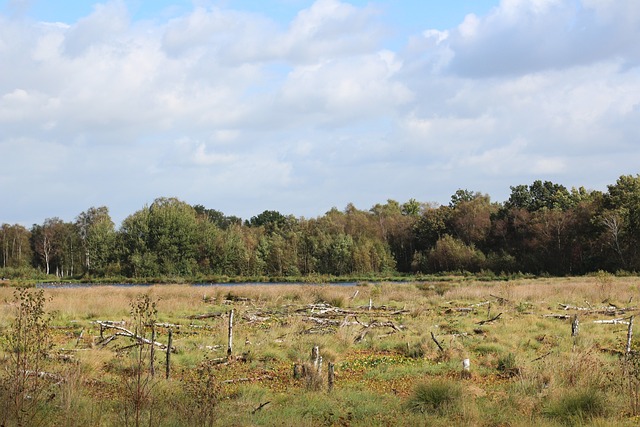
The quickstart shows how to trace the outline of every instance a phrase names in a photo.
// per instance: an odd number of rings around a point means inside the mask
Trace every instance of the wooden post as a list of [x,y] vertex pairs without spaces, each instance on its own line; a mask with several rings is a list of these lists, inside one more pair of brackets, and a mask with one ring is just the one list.
[[155,350],[156,332],[155,325],[152,325],[152,329],[151,340],[152,343],[150,347],[150,373],[153,378],[155,375],[155,369],[154,365],[155,355]]
[[300,379],[302,375],[301,374],[301,367],[298,363],[294,363],[293,370],[293,378],[296,379]]
[[463,368],[461,374],[461,378],[466,379],[471,378],[470,365],[470,359],[466,358],[462,360],[462,366]]
[[233,327],[234,309],[232,309],[229,314],[228,333],[228,342],[227,357],[230,358],[232,354],[233,338]]
[[628,327],[627,338],[626,350],[625,352],[628,356],[631,352],[631,346],[633,330],[633,323],[634,317],[632,314],[629,319],[629,323]]
[[317,371],[318,375],[321,375],[322,371],[322,366],[323,360],[322,356],[319,356],[317,366]]
[[333,388],[335,379],[334,364],[334,363],[329,362],[328,367],[328,391],[331,392]]
[[319,348],[318,346],[314,346],[312,349],[311,357],[314,368],[316,371],[318,370],[320,354],[319,356]]
[[372,309],[372,298],[369,299],[369,303],[368,310],[371,311]]
[[168,380],[170,376],[170,357],[172,345],[172,331],[173,330],[169,329],[168,334],[168,342],[166,352],[166,379]]
[[571,330],[571,335],[572,337],[576,337],[578,335],[579,331],[579,323],[578,316],[579,315],[575,314],[572,321]]

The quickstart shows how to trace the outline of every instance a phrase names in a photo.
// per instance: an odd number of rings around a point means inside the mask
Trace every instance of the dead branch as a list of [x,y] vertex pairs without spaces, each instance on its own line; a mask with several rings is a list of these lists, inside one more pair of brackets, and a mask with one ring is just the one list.
[[[114,329],[121,332],[117,332],[109,338],[102,342],[103,348],[107,344],[117,336],[123,336],[135,339],[139,342],[144,344],[153,345],[163,350],[167,349],[166,345],[158,342],[150,340],[142,336],[135,334],[126,328],[109,323],[100,321],[94,321],[98,324],[103,328]],[[175,348],[171,348],[171,352],[175,353],[176,352]]]
[[254,414],[270,403],[270,401],[268,401],[261,404],[256,408],[252,411],[252,414]]
[[551,351],[547,352],[547,353],[532,360],[530,361],[533,362],[538,361],[544,358],[545,358],[551,354],[552,354],[552,351]]
[[440,351],[443,352],[444,350],[440,343],[437,340],[433,332],[431,332],[431,337],[432,339],[435,343]]
[[490,319],[481,321],[480,322],[476,322],[476,324],[481,325],[483,325],[494,321],[500,318],[502,314],[503,313],[499,313],[498,315]]

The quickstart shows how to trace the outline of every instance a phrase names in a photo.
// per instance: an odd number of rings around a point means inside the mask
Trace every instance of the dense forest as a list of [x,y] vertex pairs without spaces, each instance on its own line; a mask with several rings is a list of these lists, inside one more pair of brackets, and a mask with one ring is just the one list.
[[80,213],[72,223],[50,217],[28,229],[20,225],[3,224],[0,232],[1,258],[0,273],[5,277],[30,277],[43,274],[88,279],[106,277],[148,278],[173,276],[191,278],[220,276],[237,277],[296,277],[314,275],[344,276],[407,273],[433,273],[454,271],[564,275],[578,275],[600,270],[640,272],[640,176],[624,175],[605,192],[565,187],[548,181],[510,187],[512,192],[505,203],[492,202],[488,195],[467,190],[457,190],[448,205],[436,206],[411,199],[404,203],[391,200],[363,211],[350,204],[344,210],[332,209],[318,218],[306,219],[267,210],[246,221],[200,205],[192,206],[175,198],[161,198],[128,216],[117,229],[106,207],[92,207]]

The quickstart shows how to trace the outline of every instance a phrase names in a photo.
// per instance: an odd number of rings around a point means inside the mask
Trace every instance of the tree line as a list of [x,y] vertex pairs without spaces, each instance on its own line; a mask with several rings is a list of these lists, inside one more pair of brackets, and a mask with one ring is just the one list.
[[318,218],[305,219],[268,210],[246,221],[200,205],[193,206],[175,198],[161,198],[129,215],[117,229],[106,207],[92,207],[81,213],[72,222],[50,217],[28,229],[20,225],[1,224],[0,237],[2,275],[8,277],[32,275],[36,272],[61,277],[116,277],[145,278],[163,276],[197,277],[218,276],[244,276],[295,277],[313,275],[366,275],[408,273],[432,273],[456,271],[564,275],[578,275],[600,270],[638,272],[640,268],[640,176],[623,175],[604,192],[572,188],[548,181],[535,181],[529,185],[512,186],[508,200],[502,203],[492,202],[487,194],[462,189],[454,192],[448,205],[436,205],[410,200],[404,203],[391,200],[363,211],[350,204],[343,210],[332,209]]

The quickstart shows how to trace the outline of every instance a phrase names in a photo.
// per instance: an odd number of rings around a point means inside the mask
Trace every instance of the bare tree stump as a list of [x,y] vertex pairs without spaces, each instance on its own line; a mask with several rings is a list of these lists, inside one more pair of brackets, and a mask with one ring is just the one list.
[[466,358],[462,360],[462,365],[461,378],[466,379],[471,378],[470,365],[470,359]]
[[577,337],[579,332],[579,321],[578,316],[579,315],[575,314],[572,320],[571,329],[571,336],[573,337]]

